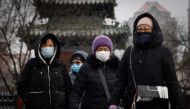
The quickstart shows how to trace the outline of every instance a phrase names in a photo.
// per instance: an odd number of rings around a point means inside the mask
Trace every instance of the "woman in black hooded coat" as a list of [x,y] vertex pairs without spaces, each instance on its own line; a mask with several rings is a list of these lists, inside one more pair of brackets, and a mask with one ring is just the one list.
[[[136,102],[136,109],[168,109],[169,107],[169,101],[171,104],[171,109],[179,109],[183,108],[183,106],[181,102],[181,96],[177,79],[175,69],[175,67],[172,55],[168,48],[162,45],[163,40],[163,36],[160,28],[158,23],[153,16],[147,13],[145,13],[137,17],[134,24],[133,37],[133,44],[134,44],[133,48],[129,47],[125,52],[122,58],[121,63],[119,68],[119,72],[117,76],[117,80],[115,86],[110,102],[110,108],[108,109],[115,109],[119,102],[119,100],[123,95],[124,97],[123,103],[125,107],[125,109],[131,109],[132,104],[136,91],[134,80],[135,79],[136,85],[162,86],[166,86],[168,89],[169,95],[169,99],[166,99],[156,98],[150,101],[142,101]],[[137,29],[139,25],[139,21],[145,17],[149,17],[147,18],[151,20],[149,28],[150,26],[152,29],[151,33],[147,27],[145,31],[145,29],[145,28],[137,30]],[[130,55],[131,57],[132,69],[130,67]],[[144,35],[147,39],[141,37]],[[134,79],[133,78],[132,71],[134,75]],[[144,31],[145,32],[138,32],[140,31]]]
[[[68,73],[67,72],[65,64],[60,60],[57,58],[59,58],[60,50],[60,45],[58,40],[56,36],[50,33],[38,38],[40,39],[38,41],[36,44],[35,53],[35,58],[30,59],[26,64],[24,68],[21,72],[20,77],[18,84],[17,90],[19,95],[23,100],[27,109],[68,109],[68,103],[69,93],[72,86],[72,84]],[[52,47],[55,49],[52,52],[50,49],[48,49]],[[43,48],[47,48],[44,51]]]

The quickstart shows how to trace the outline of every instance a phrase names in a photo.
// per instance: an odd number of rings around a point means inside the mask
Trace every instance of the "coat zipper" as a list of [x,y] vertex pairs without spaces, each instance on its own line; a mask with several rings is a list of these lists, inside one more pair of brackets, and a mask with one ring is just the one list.
[[50,76],[49,65],[47,66],[48,70],[48,74],[49,86],[49,91],[50,103],[50,109],[51,109],[51,90],[50,89],[51,87],[50,82],[51,84]]

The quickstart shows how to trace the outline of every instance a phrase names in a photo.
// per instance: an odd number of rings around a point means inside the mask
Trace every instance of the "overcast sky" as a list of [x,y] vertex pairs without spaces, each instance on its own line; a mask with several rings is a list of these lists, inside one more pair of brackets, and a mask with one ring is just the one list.
[[116,0],[117,6],[115,8],[115,15],[117,20],[122,21],[126,21],[130,18],[128,17],[132,17],[134,13],[138,10],[144,5],[146,1],[157,1],[169,11],[171,12],[172,17],[176,17],[178,21],[179,20],[181,21],[183,20],[187,21],[187,17],[188,1],[190,0]]

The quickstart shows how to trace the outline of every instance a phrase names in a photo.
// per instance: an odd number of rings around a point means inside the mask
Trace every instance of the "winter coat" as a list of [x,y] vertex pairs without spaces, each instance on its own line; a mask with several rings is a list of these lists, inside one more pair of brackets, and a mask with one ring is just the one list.
[[[134,37],[134,46],[131,53],[132,67],[136,82],[137,85],[163,86],[164,86],[168,87],[169,95],[169,100],[167,99],[154,99],[153,101],[145,102],[137,102],[137,109],[168,109],[168,102],[170,101],[172,109],[176,109],[181,108],[181,103],[180,93],[179,89],[175,70],[175,66],[174,64],[172,55],[168,48],[162,45],[163,37],[162,33],[159,26],[157,22],[150,14],[146,13],[138,17],[134,24],[134,33],[133,31]],[[131,47],[129,47],[125,52],[121,60],[120,66],[119,68],[119,72],[117,76],[117,80],[115,86],[110,102],[110,104],[118,104],[120,99],[124,94],[124,98],[123,103],[126,109],[130,109],[130,108],[132,104],[133,98],[136,91],[134,85],[134,83],[132,78],[132,74],[129,64],[130,66],[130,55]],[[154,38],[152,42],[149,46],[140,47],[136,42],[136,27],[138,20],[145,16],[146,16],[150,17],[153,21],[153,32]]]
[[[39,39],[39,41],[35,50],[36,57],[29,60],[25,66],[21,73],[19,82],[18,83],[18,88],[17,88],[19,96],[23,99],[26,105],[26,109],[68,109],[68,103],[69,93],[72,85],[71,82],[70,78],[66,70],[66,68],[64,64],[59,60],[58,59],[60,48],[57,38],[52,34],[48,34]],[[41,40],[46,37],[51,37],[56,43],[56,50],[49,63],[42,57],[39,49],[41,41]]]
[[75,81],[73,90],[71,94],[70,100],[70,109],[78,109],[79,103],[82,96],[82,100],[81,109],[107,109],[108,105],[108,101],[107,101],[103,85],[102,84],[101,79],[99,74],[98,69],[101,68],[105,77],[108,87],[109,91],[112,92],[114,86],[117,68],[118,68],[118,62],[119,62],[118,58],[114,57],[112,57],[105,63],[100,62],[95,56],[96,55],[89,55],[86,62],[81,68]]

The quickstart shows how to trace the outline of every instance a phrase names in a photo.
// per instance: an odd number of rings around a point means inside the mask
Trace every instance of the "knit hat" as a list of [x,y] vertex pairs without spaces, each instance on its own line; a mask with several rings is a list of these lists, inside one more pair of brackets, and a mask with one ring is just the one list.
[[105,46],[109,48],[112,53],[113,47],[113,45],[111,39],[108,37],[103,35],[100,35],[96,36],[96,37],[93,42],[92,47],[92,53],[95,53],[96,49],[101,46]]
[[144,17],[140,19],[137,24],[137,27],[142,24],[145,24],[151,26],[149,27],[153,27],[153,23],[151,19],[152,18],[146,17]]

